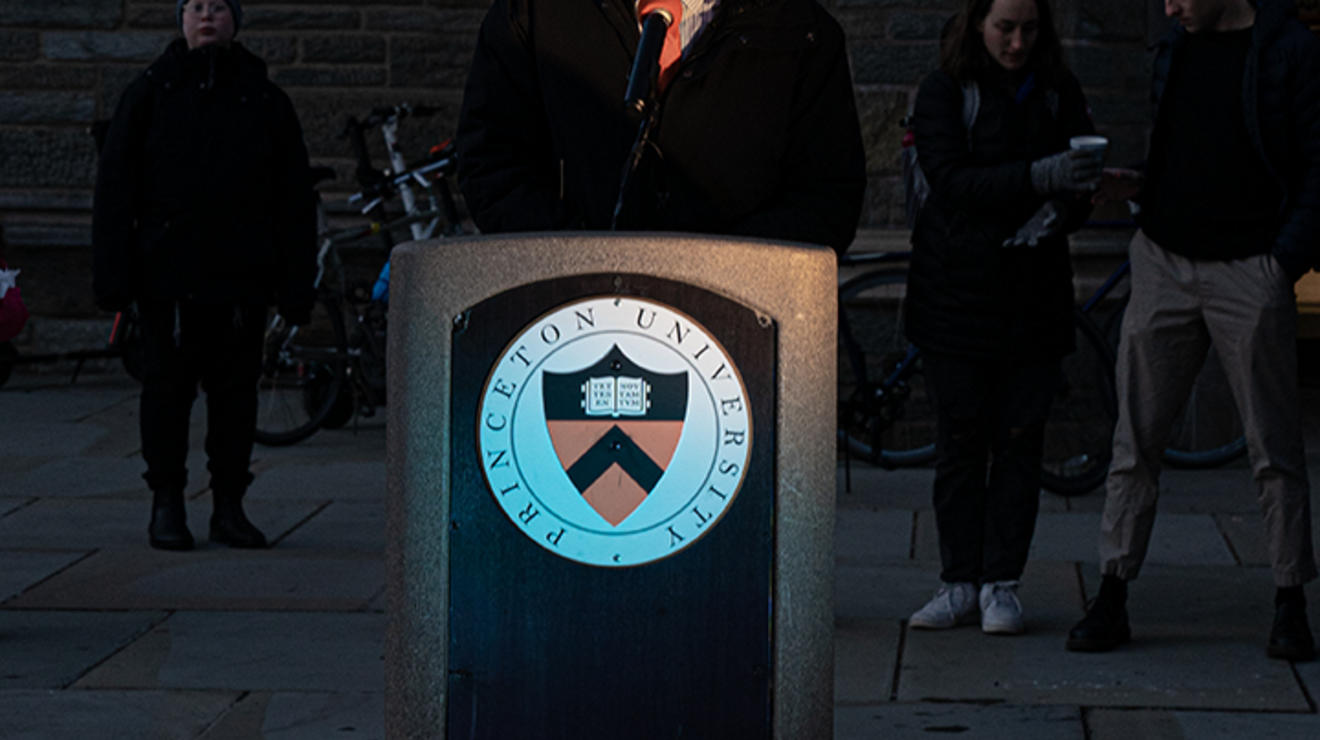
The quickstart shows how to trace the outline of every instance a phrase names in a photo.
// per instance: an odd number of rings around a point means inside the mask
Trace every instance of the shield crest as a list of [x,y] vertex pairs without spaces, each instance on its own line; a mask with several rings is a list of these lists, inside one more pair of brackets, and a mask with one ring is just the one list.
[[618,526],[647,499],[670,463],[682,433],[688,399],[688,378],[686,373],[667,374],[645,369],[630,359],[616,344],[598,361],[584,370],[571,373],[543,372],[543,394],[548,432],[560,464],[584,499],[610,526]]

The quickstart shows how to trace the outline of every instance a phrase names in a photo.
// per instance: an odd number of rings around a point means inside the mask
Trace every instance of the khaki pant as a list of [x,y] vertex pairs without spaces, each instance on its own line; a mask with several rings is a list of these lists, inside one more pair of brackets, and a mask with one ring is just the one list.
[[1130,245],[1132,291],[1121,329],[1116,378],[1119,405],[1101,529],[1100,554],[1102,573],[1135,579],[1145,558],[1156,512],[1160,455],[1167,444],[1176,415],[1187,398],[1212,343],[1218,353],[1244,425],[1251,466],[1263,515],[1275,582],[1280,587],[1304,584],[1317,576],[1312,544],[1310,507],[1297,380],[1295,299],[1292,282],[1269,254],[1233,261],[1193,261],[1162,249],[1139,231]]

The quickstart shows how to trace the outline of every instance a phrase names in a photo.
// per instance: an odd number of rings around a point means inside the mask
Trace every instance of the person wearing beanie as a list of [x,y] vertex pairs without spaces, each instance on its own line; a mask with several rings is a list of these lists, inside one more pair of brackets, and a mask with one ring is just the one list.
[[200,15],[204,5],[213,13],[217,11],[216,5],[223,4],[227,6],[232,23],[232,32],[224,43],[228,43],[237,33],[241,26],[242,18],[242,10],[240,0],[179,0],[176,9],[176,17],[178,25],[183,28],[185,8],[191,7],[194,15]]
[[253,478],[250,472],[264,331],[269,307],[275,304],[291,324],[306,323],[314,295],[316,215],[301,127],[289,97],[267,78],[266,63],[233,40],[243,18],[238,0],[186,0],[176,5],[181,35],[123,93],[107,131],[98,166],[93,215],[94,290],[98,307],[114,311],[137,303],[144,361],[140,424],[146,483],[153,494],[148,543],[158,549],[185,550],[195,547],[185,516],[189,419],[199,384],[208,398],[206,448],[213,505],[209,541],[234,547],[267,547],[266,537],[246,516],[241,502]]

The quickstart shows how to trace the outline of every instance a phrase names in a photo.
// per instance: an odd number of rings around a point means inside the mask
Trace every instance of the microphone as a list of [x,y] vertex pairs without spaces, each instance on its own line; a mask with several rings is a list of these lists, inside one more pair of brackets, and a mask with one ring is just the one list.
[[[624,103],[628,110],[639,114],[644,111],[652,95],[652,91],[658,80],[662,88],[665,80],[659,80],[662,67],[669,67],[676,61],[681,52],[676,23],[681,15],[681,0],[641,0],[638,5],[638,13],[642,26],[641,35],[625,92]],[[666,49],[667,37],[670,41],[670,49]]]

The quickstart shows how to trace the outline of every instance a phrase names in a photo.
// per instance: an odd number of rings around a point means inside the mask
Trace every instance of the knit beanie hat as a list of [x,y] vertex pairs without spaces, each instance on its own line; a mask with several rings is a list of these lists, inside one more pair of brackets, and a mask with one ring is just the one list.
[[[240,0],[224,0],[230,9],[233,20],[235,35],[240,30],[242,18],[242,12]],[[176,9],[176,18],[179,26],[182,27],[182,17],[185,5],[194,0],[179,0]]]

